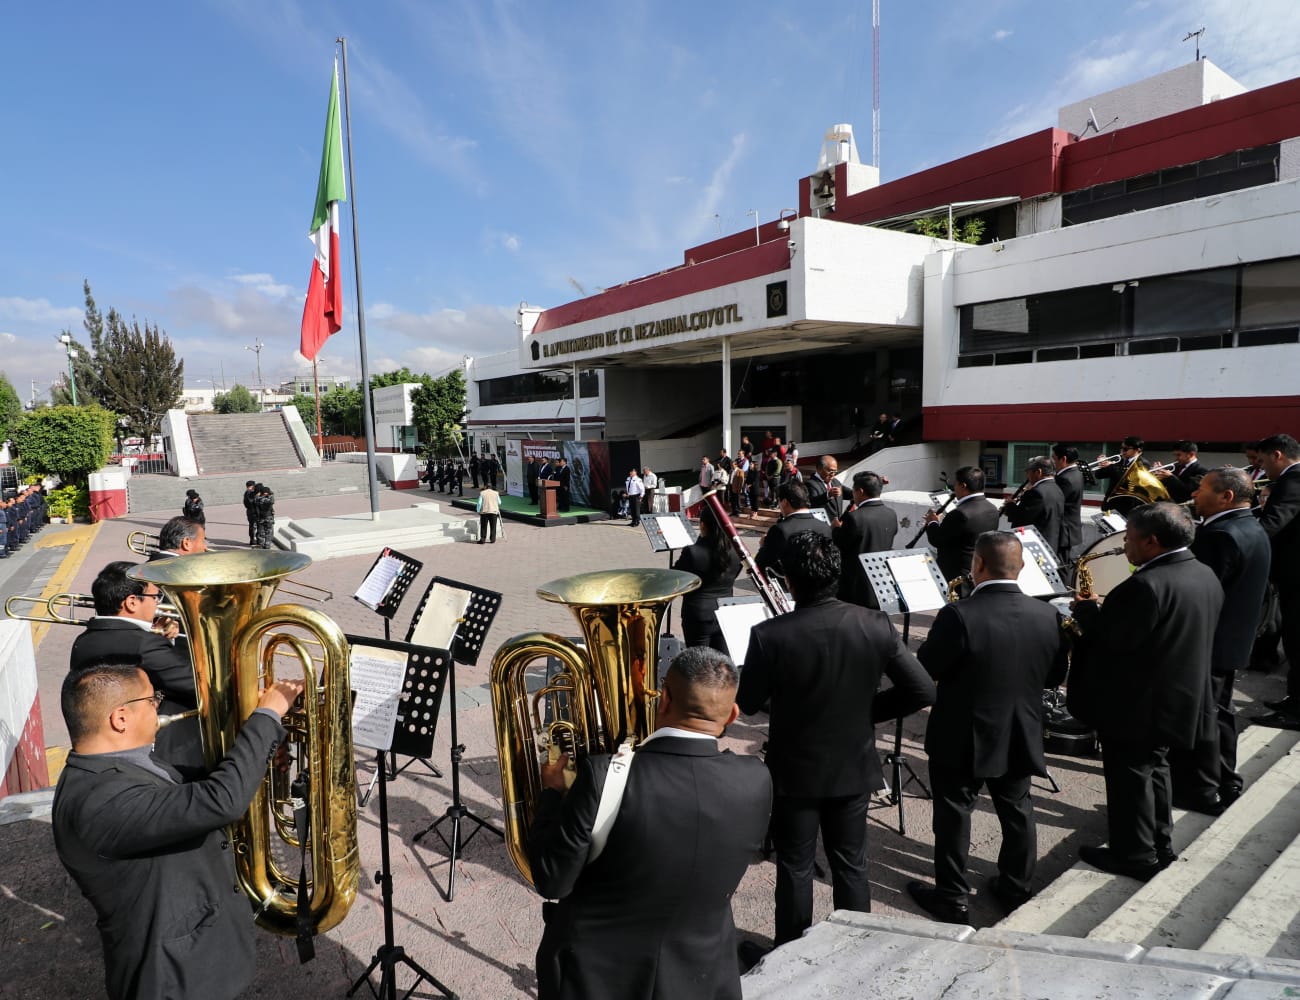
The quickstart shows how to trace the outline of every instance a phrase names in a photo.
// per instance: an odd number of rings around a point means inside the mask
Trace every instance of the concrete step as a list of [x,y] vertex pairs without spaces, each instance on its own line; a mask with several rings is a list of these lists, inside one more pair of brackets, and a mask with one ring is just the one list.
[[[999,929],[1074,937],[1085,937],[1121,907],[1141,888],[1141,884],[1129,878],[1102,872],[1078,862],[997,925]],[[1251,725],[1240,735],[1238,770],[1245,780],[1248,789],[1300,741],[1300,734]],[[1174,848],[1181,853],[1212,825],[1214,817],[1174,810]]]
[[318,468],[278,471],[242,472],[223,475],[182,478],[172,476],[134,475],[128,482],[128,511],[133,514],[150,512],[180,513],[186,488],[194,488],[199,492],[207,507],[241,503],[246,481],[251,478],[270,486],[279,499],[363,492],[368,490],[367,470],[365,464],[327,463]]
[[1293,748],[1257,781],[1250,783],[1241,797],[1185,849],[1179,849],[1180,860],[1139,889],[1127,901],[1088,934],[1089,939],[1136,943],[1144,947],[1202,948],[1219,924],[1288,848],[1300,827],[1300,750]]
[[1296,837],[1268,869],[1243,896],[1202,945],[1203,950],[1217,953],[1285,957],[1300,956],[1300,923],[1295,919],[1300,910],[1300,832]]
[[258,413],[254,414],[194,414],[187,419],[199,471],[203,474],[301,468],[302,463],[281,413]]

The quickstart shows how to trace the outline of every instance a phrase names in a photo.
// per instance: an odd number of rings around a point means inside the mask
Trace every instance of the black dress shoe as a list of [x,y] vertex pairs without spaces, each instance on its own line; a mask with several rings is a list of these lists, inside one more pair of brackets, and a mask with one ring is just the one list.
[[1250,724],[1271,728],[1283,729],[1293,731],[1300,731],[1300,717],[1280,712],[1275,712],[1262,717],[1255,717],[1250,720]]
[[1171,851],[1157,851],[1157,864],[1160,870],[1166,869],[1178,860],[1178,855]]
[[1093,867],[1105,872],[1133,878],[1143,882],[1148,881],[1161,871],[1162,867],[1159,861],[1144,865],[1132,863],[1118,857],[1108,847],[1088,845],[1084,845],[1079,848],[1079,859]]
[[1172,807],[1183,810],[1213,816],[1220,816],[1224,810],[1224,805],[1217,795],[1212,799],[1174,796],[1172,800]]
[[762,960],[766,955],[770,953],[773,949],[752,940],[742,940],[737,947],[737,956],[741,974],[745,974]]
[[935,889],[918,881],[912,881],[907,884],[907,890],[914,901],[934,919],[941,922],[964,925],[968,924],[968,905],[939,897]]
[[1280,700],[1265,702],[1265,706],[1274,711],[1284,714],[1294,716],[1300,716],[1300,700],[1289,695]]
[[988,881],[987,886],[990,892],[1006,910],[1012,911],[1026,902],[1032,897],[1032,893],[1017,889],[1006,883],[1000,875],[995,875]]

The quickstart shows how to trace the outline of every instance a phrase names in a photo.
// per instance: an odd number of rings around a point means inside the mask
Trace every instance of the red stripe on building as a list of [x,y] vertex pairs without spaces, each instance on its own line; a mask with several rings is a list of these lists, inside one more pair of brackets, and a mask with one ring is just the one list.
[[1183,439],[1219,442],[1243,442],[1300,426],[1300,396],[1276,396],[1121,400],[924,407],[923,414],[925,440],[1092,441],[1117,441],[1127,435],[1137,435],[1150,440],[1167,441]]

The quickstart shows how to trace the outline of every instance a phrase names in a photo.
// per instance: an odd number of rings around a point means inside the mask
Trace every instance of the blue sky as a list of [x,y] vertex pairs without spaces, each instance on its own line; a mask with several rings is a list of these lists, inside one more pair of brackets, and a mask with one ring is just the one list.
[[[752,225],[751,208],[767,221],[797,203],[797,180],[813,171],[826,127],[852,122],[863,160],[871,158],[871,17],[869,0],[807,2],[493,2],[489,0],[384,0],[374,3],[216,0],[190,3],[26,4],[7,13],[1,103],[0,366],[24,397],[43,392],[65,364],[56,336],[65,326],[80,334],[82,277],[89,278],[99,304],[161,325],[186,361],[187,384],[254,382],[252,343],[261,339],[263,375],[268,384],[307,367],[296,355],[299,321],[312,255],[308,241],[335,35],[348,36],[360,237],[371,368],[444,371],[467,354],[489,354],[515,345],[514,309],[522,301],[547,307],[680,262],[684,247]],[[1251,88],[1300,76],[1295,0],[909,0],[882,0],[882,177],[887,180],[1056,123],[1056,108],[1193,59],[1186,33],[1204,25],[1203,52]],[[345,299],[348,324],[324,348],[322,372],[356,374],[356,298],[349,255]],[[345,256],[351,253],[350,217],[344,212]]]

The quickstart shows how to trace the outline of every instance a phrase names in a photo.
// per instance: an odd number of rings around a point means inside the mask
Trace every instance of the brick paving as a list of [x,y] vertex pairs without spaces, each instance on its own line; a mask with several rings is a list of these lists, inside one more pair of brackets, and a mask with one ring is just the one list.
[[[447,854],[434,834],[413,845],[410,839],[442,814],[450,802],[449,740],[444,718],[432,757],[447,776],[439,780],[418,766],[405,771],[389,788],[396,941],[419,963],[465,998],[534,997],[533,955],[541,933],[540,899],[517,875],[500,840],[484,830],[465,847],[454,901],[446,901]],[[0,826],[0,998],[92,997],[102,995],[102,967],[92,911],[56,860],[47,821],[25,820]],[[577,627],[567,609],[536,599],[535,590],[542,582],[584,571],[620,567],[665,567],[667,556],[652,552],[641,529],[611,521],[545,530],[511,522],[507,540],[487,547],[464,543],[408,551],[426,564],[414,588],[417,598],[434,574],[502,591],[504,602],[489,639],[489,651],[516,633],[540,629],[572,636]],[[382,911],[372,877],[379,865],[377,795],[360,812],[361,892],[348,918],[317,941],[317,960],[300,967],[292,941],[259,933],[259,974],[247,997],[343,996],[382,942]],[[1040,847],[1039,885],[1071,866],[1079,844],[1104,838],[1103,787],[1098,760],[1052,757],[1051,766],[1062,792],[1036,794]],[[898,835],[894,808],[875,810],[869,823],[875,912],[918,914],[903,888],[909,879],[932,877],[930,815],[924,799],[906,797],[907,837]],[[487,682],[489,654],[477,667],[458,667],[460,739],[467,746],[461,795],[474,812],[500,825],[500,791]],[[382,637],[382,621],[350,597],[373,560],[374,554],[317,562],[299,577],[336,594],[322,609],[350,633]],[[46,634],[37,654],[47,744],[67,742],[56,696],[76,629],[59,627]],[[751,866],[734,899],[737,924],[745,936],[770,944],[774,867],[765,860]],[[74,589],[86,593],[95,574],[107,561],[133,557],[124,546],[127,533],[139,527],[155,531],[167,515],[135,515],[102,525],[88,556],[72,577]],[[973,818],[971,862],[973,886],[995,871],[998,837],[996,821],[986,803]],[[317,517],[369,509],[366,496],[293,499],[276,505],[279,517]],[[208,509],[208,536],[216,546],[239,547],[247,539],[242,506]],[[757,752],[766,736],[762,719],[741,719],[724,742],[738,752]],[[907,719],[904,747],[918,773],[925,776],[924,714]],[[430,499],[429,492],[381,492],[381,510]],[[972,922],[992,925],[1001,914],[989,900],[972,898]],[[394,638],[403,638],[418,599],[409,596],[393,624]],[[1280,696],[1280,680],[1256,676],[1251,685],[1260,698]],[[818,920],[830,911],[830,887],[818,879],[815,904]],[[358,785],[368,785],[373,769],[363,750],[358,766]],[[401,967],[397,985],[405,992],[413,975]],[[912,648],[923,638],[924,625],[913,628]],[[8,582],[0,575],[0,590],[22,581],[18,573]],[[422,986],[415,996],[437,995]]]

